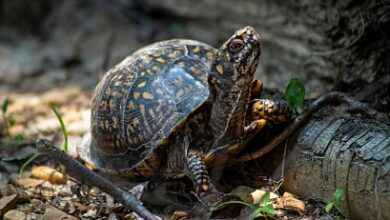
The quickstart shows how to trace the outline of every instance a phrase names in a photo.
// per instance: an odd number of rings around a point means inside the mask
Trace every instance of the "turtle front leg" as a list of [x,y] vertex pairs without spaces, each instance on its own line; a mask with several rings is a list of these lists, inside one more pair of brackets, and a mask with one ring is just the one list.
[[185,170],[186,174],[190,179],[193,183],[194,188],[197,195],[201,198],[205,196],[211,192],[215,190],[215,188],[211,182],[211,180],[207,170],[207,168],[202,156],[198,153],[194,153],[190,152],[184,159],[185,165]]
[[293,114],[294,110],[286,101],[282,100],[275,100],[275,101],[267,99],[256,99],[251,101],[254,102],[250,107],[249,111],[249,119],[252,121],[261,120],[259,119],[264,119],[275,124],[279,124],[290,120]]

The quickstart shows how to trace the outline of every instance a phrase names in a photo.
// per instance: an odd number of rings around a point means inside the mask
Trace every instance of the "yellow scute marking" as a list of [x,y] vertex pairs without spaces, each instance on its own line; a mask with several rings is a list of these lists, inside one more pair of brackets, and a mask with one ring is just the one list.
[[200,50],[200,48],[199,47],[195,47],[193,50],[194,53],[198,53]]
[[182,61],[177,64],[181,67],[185,67],[185,63],[186,62]]
[[153,99],[154,97],[151,93],[147,92],[144,92],[143,94],[143,98],[146,99]]
[[132,122],[132,124],[136,126],[136,124],[137,126],[140,122],[138,118],[134,118]]
[[140,93],[138,92],[134,92],[133,94],[133,98],[136,99],[138,99],[140,95]]
[[221,65],[217,65],[216,68],[217,72],[221,74],[223,73],[223,66]]
[[176,54],[175,53],[171,53],[167,56],[170,58],[172,58],[176,57]]
[[191,69],[191,71],[197,74],[201,73],[200,72],[200,69],[196,67],[193,66],[189,69]]
[[109,102],[109,108],[110,110],[114,110],[115,106],[114,100],[110,99]]
[[155,60],[161,63],[164,63],[166,61],[162,58],[160,57]]
[[146,84],[145,80],[144,82],[139,83],[137,87],[140,88],[145,86]]

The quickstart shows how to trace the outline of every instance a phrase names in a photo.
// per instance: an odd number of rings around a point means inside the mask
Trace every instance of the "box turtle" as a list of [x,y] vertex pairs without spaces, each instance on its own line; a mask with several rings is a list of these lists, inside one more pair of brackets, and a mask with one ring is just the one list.
[[186,175],[193,183],[195,191],[200,198],[216,190],[210,180],[207,170],[208,166],[223,163],[241,151],[245,145],[264,125],[266,121],[281,122],[288,120],[291,115],[291,108],[284,102],[259,99],[255,99],[261,87],[261,81],[255,80],[254,75],[260,57],[260,37],[252,27],[246,27],[237,31],[218,49],[197,41],[177,39],[155,43],[139,50],[108,71],[95,89],[92,105],[91,129],[89,143],[80,147],[78,151],[82,159],[92,165],[99,171],[111,174],[118,174],[137,180],[156,178],[173,178]]

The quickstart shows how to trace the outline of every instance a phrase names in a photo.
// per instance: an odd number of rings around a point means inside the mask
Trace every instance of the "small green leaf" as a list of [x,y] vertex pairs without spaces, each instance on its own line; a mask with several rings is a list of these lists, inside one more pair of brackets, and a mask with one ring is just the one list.
[[60,114],[54,106],[53,104],[50,104],[50,106],[52,110],[56,116],[60,123],[62,132],[64,137],[64,142],[63,149],[65,153],[68,153],[68,134],[64,123]]
[[26,167],[33,161],[38,157],[41,155],[41,154],[37,152],[38,153],[35,153],[32,155],[30,157],[22,166],[19,172],[19,175],[22,175]]
[[248,217],[248,220],[253,220],[257,218],[258,217],[263,216],[262,211],[261,213],[261,208],[257,208],[253,211],[252,211]]
[[304,100],[305,96],[305,89],[304,84],[300,82],[298,78],[292,78],[289,83],[285,90],[285,92],[284,96],[287,101],[290,105],[294,107],[298,107],[301,106]]
[[337,203],[341,201],[343,197],[344,193],[342,189],[337,188],[333,194],[333,200]]
[[7,97],[3,102],[2,107],[2,111],[4,115],[6,113],[10,102],[9,97]]
[[265,206],[261,208],[261,212],[266,215],[268,216],[272,216],[271,217],[275,215],[276,213],[275,209],[272,204],[269,204],[265,205]]
[[333,208],[334,204],[335,203],[331,202],[327,204],[325,208],[325,210],[328,214]]
[[18,135],[15,135],[14,140],[18,143],[22,143],[24,140],[24,136],[20,134],[16,134]]
[[270,193],[267,191],[263,196],[261,199],[259,206],[261,207],[267,205],[267,204],[269,201],[270,197]]

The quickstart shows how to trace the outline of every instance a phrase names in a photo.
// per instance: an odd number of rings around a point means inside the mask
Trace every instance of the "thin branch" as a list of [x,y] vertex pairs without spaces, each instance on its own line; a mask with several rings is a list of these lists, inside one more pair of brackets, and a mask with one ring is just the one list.
[[90,170],[78,161],[69,156],[52,144],[49,140],[45,139],[38,139],[36,143],[36,147],[41,153],[46,154],[54,160],[60,163],[65,166],[68,174],[77,180],[81,182],[98,188],[110,195],[115,199],[121,203],[127,208],[134,210],[135,212],[143,218],[149,220],[157,220],[157,218],[144,207],[139,200],[138,200],[132,195],[126,191],[94,172]]
[[337,104],[342,103],[346,103],[350,106],[350,110],[361,110],[366,111],[370,110],[366,104],[357,101],[343,93],[337,92],[332,92],[322,96],[317,99],[310,105],[305,113],[301,115],[294,119],[292,123],[287,126],[280,134],[275,136],[270,142],[263,147],[251,153],[246,154],[235,158],[229,161],[229,164],[248,161],[256,159],[266,154],[272,150],[307,122],[315,112],[316,112],[321,108],[327,105]]

